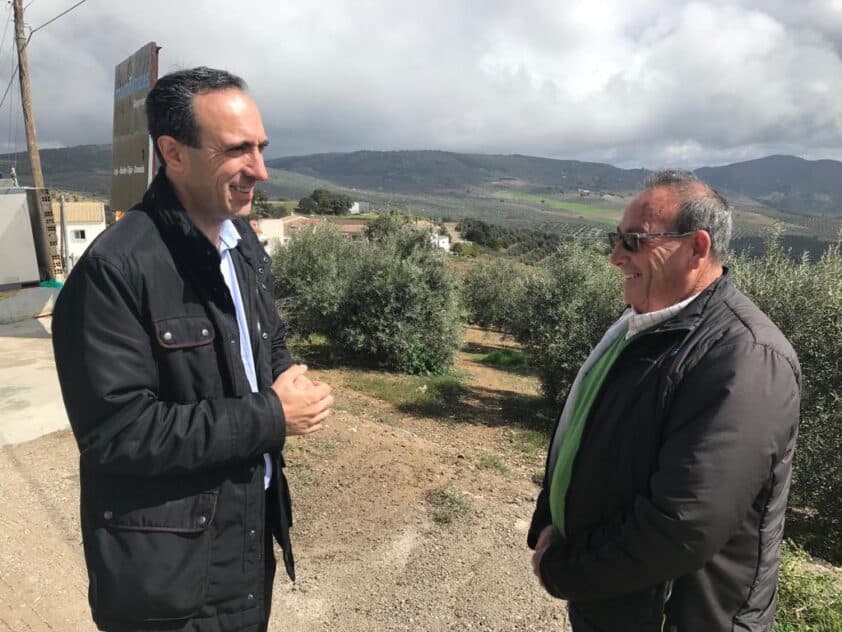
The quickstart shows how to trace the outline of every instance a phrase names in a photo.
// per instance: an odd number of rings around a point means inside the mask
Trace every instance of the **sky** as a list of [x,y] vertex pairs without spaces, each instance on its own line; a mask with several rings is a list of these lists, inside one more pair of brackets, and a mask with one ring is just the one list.
[[[271,141],[268,157],[363,150],[434,149],[462,152],[518,154],[605,162],[624,167],[692,167],[725,164],[779,153],[842,160],[842,0],[749,0],[682,2],[667,0],[283,0],[165,0],[90,0],[32,34],[28,50],[38,140],[44,148],[111,142],[115,65],[147,42],[160,45],[160,73],[200,65],[223,68],[243,76],[260,108]],[[0,151],[25,147],[17,79],[0,109]],[[26,24],[35,30],[78,0],[24,0]],[[0,43],[0,89],[7,87],[14,65],[11,6],[0,8],[7,29]]]

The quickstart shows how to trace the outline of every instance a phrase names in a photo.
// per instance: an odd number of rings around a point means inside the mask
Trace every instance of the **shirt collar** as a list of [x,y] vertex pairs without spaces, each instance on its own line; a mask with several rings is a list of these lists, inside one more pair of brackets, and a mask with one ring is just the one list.
[[223,223],[220,232],[220,243],[219,250],[221,254],[237,246],[241,238],[240,234],[236,227],[230,219],[226,219]]
[[639,313],[632,307],[626,336],[627,339],[645,330],[656,326],[671,318],[677,314],[694,300],[700,294],[698,293],[678,303],[666,308],[652,312],[644,313]]

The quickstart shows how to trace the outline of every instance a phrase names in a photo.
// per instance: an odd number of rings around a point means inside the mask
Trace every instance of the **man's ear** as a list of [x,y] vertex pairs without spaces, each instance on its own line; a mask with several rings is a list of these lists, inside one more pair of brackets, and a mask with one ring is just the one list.
[[186,146],[172,136],[162,135],[156,140],[158,149],[163,157],[168,171],[175,173],[183,173],[186,168]]
[[702,229],[695,231],[692,239],[693,251],[693,259],[694,267],[698,267],[704,262],[708,261],[712,254],[711,250],[712,246],[712,242],[709,231]]

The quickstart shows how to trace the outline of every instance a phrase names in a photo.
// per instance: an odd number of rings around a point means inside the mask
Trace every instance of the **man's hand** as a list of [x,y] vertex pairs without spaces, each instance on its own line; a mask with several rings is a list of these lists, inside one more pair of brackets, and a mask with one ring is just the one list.
[[532,566],[534,574],[541,580],[540,567],[540,563],[543,556],[546,551],[552,543],[555,538],[555,529],[553,525],[548,525],[543,529],[539,535],[532,558]]
[[332,389],[328,384],[318,381],[312,382],[304,375],[308,368],[304,365],[294,365],[279,375],[271,387],[280,399],[285,418],[287,435],[303,435],[318,431],[322,428],[322,423],[330,414],[334,399],[331,393]]

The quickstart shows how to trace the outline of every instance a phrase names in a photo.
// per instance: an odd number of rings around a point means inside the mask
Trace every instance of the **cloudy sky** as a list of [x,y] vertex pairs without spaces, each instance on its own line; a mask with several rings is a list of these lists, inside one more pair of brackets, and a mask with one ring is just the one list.
[[[46,147],[110,142],[113,111],[114,65],[152,39],[161,46],[160,73],[196,65],[224,67],[246,78],[262,111],[271,143],[270,156],[365,149],[431,149],[491,153],[512,153],[609,162],[623,167],[694,166],[722,164],[781,152],[805,157],[842,159],[842,0],[749,0],[682,2],[671,0],[265,0],[90,0],[34,34],[28,50],[39,141]],[[24,146],[16,80],[0,112],[0,147]],[[36,29],[78,0],[25,0],[27,25]],[[13,66],[11,23],[0,46],[0,89],[5,88]]]

